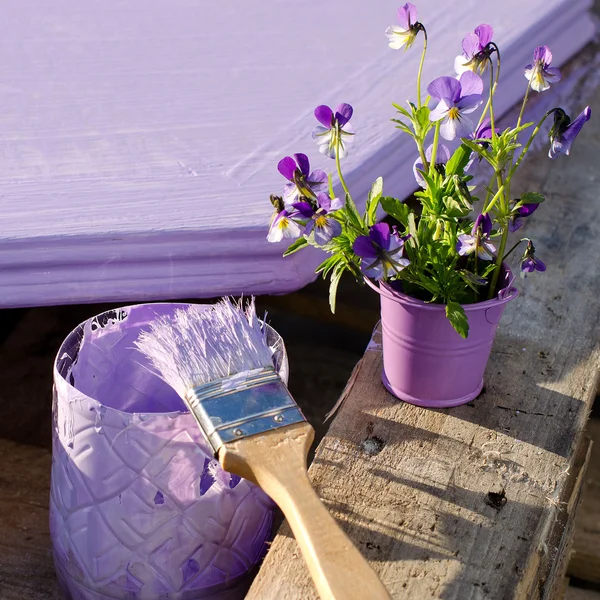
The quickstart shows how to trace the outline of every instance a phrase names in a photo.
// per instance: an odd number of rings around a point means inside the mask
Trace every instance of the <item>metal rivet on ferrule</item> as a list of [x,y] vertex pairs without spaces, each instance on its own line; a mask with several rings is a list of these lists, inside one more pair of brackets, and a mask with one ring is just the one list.
[[279,423],[283,422],[284,418],[282,415],[276,415],[275,417],[274,415],[274,420]]
[[241,429],[237,428],[238,429],[233,430],[233,434],[237,436],[241,436],[243,433]]

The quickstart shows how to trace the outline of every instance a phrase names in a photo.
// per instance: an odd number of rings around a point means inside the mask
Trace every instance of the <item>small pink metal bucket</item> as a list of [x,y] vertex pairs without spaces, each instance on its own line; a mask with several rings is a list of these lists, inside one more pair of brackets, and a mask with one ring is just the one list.
[[429,303],[410,297],[383,282],[377,287],[371,281],[366,282],[380,294],[383,354],[382,384],[397,398],[419,406],[437,408],[447,408],[467,403],[478,396],[483,387],[483,377],[498,325],[507,303],[518,295],[518,291],[510,285],[513,273],[505,266],[507,286],[499,298],[473,304],[463,305],[469,322],[469,335],[465,340],[455,331],[445,315],[445,305]]

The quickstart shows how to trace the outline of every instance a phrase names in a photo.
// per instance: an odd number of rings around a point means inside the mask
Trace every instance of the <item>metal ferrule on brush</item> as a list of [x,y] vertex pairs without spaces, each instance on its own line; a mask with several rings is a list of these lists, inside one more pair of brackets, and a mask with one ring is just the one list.
[[216,454],[223,444],[306,420],[278,374],[271,366],[244,372],[211,382],[188,390],[186,397],[188,405]]

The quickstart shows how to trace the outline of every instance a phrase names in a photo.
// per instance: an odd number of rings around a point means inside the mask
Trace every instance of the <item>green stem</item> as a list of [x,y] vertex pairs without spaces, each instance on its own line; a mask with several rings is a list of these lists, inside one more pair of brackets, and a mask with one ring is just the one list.
[[494,78],[493,66],[490,61],[490,90],[489,101],[490,121],[492,132],[492,139],[495,139],[496,135],[495,126],[495,119],[493,105],[493,101],[494,89],[495,85]]
[[435,168],[437,156],[437,151],[439,140],[441,121],[437,121],[435,127],[434,138],[433,143],[431,160],[429,166],[429,173],[431,177]]
[[496,268],[494,271],[488,295],[488,299],[492,299],[494,295],[503,260],[503,258],[506,247],[508,236],[508,229],[506,226],[503,231],[500,246],[498,253],[498,257],[496,261]]
[[[486,213],[490,211],[493,207],[498,199],[499,198],[500,198],[503,193],[505,188],[503,183],[490,202],[481,212]],[[491,188],[491,183],[490,186]]]
[[[497,66],[495,80],[493,84],[490,89],[490,96],[489,96],[483,111],[481,115],[476,129],[479,128],[485,117],[487,112],[491,105],[492,101],[492,96],[494,95],[497,88],[500,72],[500,67],[501,63],[500,56],[500,52],[496,46],[497,62]],[[491,58],[490,60],[490,66],[491,64]]]
[[342,186],[346,195],[352,200],[349,190],[342,174],[339,155],[340,141],[339,125],[336,121],[336,129],[335,133],[336,137],[336,144],[335,161],[338,175]]
[[516,128],[518,129],[522,121],[526,104],[528,100],[528,96],[530,91],[530,82],[528,82],[528,84],[522,104],[517,123]]
[[[474,254],[474,272],[477,278],[478,276],[478,253],[477,250]],[[474,299],[475,303],[477,303],[479,298],[479,292],[477,288],[475,288],[474,291]]]
[[423,165],[423,170],[426,172],[430,171],[429,170],[429,164],[426,158],[422,142],[420,141],[416,141],[421,161]]
[[488,208],[488,204],[490,197],[492,193],[492,188],[493,182],[496,177],[495,172],[491,179],[488,186],[487,185],[486,196],[483,204],[482,213],[483,213],[487,212]]
[[504,255],[502,261],[504,262],[508,257],[519,245],[525,241],[529,241],[529,239],[527,238],[523,238],[520,240],[512,246],[510,250]]
[[[422,106],[421,85],[421,79],[427,48],[427,34],[425,28],[423,28],[424,42],[423,48],[421,56],[420,63],[417,76],[417,90],[418,106],[419,110]],[[425,161],[423,163],[425,166]]]
[[539,131],[542,125],[548,116],[553,113],[555,109],[550,109],[552,110],[547,111],[534,130],[531,135],[528,141],[520,155],[517,161],[512,167],[509,172],[506,179],[509,181],[515,173],[526,154],[529,148],[535,137]]

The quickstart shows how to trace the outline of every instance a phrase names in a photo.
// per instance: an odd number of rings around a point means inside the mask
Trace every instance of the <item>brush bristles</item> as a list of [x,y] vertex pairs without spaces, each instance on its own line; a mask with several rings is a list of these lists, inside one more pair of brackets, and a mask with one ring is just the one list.
[[141,333],[135,345],[150,362],[161,378],[183,397],[189,389],[218,379],[227,377],[241,372],[273,365],[272,356],[256,313],[253,299],[244,310],[242,304],[225,299],[205,310],[193,306],[176,310],[173,316],[159,318],[151,324],[150,330]]

